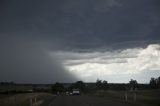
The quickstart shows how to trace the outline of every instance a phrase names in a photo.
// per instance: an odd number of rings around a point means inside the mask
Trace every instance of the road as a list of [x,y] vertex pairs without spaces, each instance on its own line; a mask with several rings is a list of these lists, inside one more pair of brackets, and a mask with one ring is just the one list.
[[103,98],[92,96],[88,96],[83,95],[79,96],[58,96],[54,99],[52,101],[49,105],[50,106],[130,106],[129,104],[117,102],[118,101],[108,100]]

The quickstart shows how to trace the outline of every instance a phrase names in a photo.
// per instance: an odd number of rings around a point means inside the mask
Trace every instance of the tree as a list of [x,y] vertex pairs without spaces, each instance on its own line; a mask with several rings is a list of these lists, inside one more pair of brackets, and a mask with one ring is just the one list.
[[64,91],[64,87],[63,84],[56,82],[52,87],[52,93],[63,92]]
[[96,88],[98,89],[102,89],[103,88],[102,84],[102,80],[97,79],[96,84]]
[[133,91],[134,90],[136,89],[138,84],[136,80],[131,79],[129,82],[129,84]]
[[72,84],[70,88],[73,89],[80,89],[78,90],[84,91],[86,87],[84,82],[82,81],[78,81],[76,82],[73,84]]
[[158,77],[157,80],[157,85],[159,89],[160,87],[160,77]]
[[150,80],[150,84],[151,88],[157,88],[158,80],[160,78],[156,79],[152,77]]
[[108,87],[108,82],[104,80],[102,84],[102,88],[105,90],[107,90],[109,86]]
[[108,89],[109,85],[108,87],[108,82],[104,80],[102,83],[102,80],[97,79],[96,84],[96,89],[101,89],[105,90]]

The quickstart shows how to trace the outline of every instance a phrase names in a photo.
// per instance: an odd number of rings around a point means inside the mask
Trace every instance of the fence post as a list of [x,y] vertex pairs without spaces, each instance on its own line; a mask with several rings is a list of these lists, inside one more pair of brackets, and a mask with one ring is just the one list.
[[136,102],[136,91],[134,94],[134,102]]
[[30,106],[32,106],[32,97],[30,97]]
[[134,102],[136,102],[137,98],[137,93],[136,95],[137,91],[137,88],[135,88],[134,95]]
[[15,100],[14,98],[15,101],[16,106],[17,104],[17,99],[15,94]]
[[37,102],[37,100],[35,96],[35,105]]
[[125,93],[125,101],[127,102],[128,101],[127,90]]

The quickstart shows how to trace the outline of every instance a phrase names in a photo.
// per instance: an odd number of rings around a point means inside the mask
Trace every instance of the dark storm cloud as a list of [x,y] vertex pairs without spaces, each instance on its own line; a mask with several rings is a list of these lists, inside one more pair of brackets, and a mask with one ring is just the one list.
[[58,59],[55,57],[49,55],[48,51],[39,44],[37,44],[37,42],[28,41],[28,39],[17,38],[7,39],[4,38],[3,41],[0,46],[0,65],[1,63],[0,72],[0,81],[13,81],[21,83],[52,83],[57,81],[62,82],[72,82],[76,80],[71,74],[72,73],[67,72],[60,63]]
[[50,39],[50,42],[57,42],[52,45],[59,43],[63,48],[93,48],[117,42],[132,41],[151,40],[155,40],[159,39],[159,31],[160,23],[159,25],[160,19],[159,4],[160,4],[158,0],[140,0],[142,1],[136,0],[132,1],[124,0],[123,1],[119,0],[69,0],[44,0],[46,1],[40,0],[16,0],[12,1],[1,1],[1,20],[0,31],[2,34],[6,34],[20,33],[22,37],[23,35],[21,34],[28,33],[32,38],[37,37],[40,39]]
[[53,52],[57,50],[57,49],[62,51],[67,50],[79,50],[79,52],[85,50],[89,51],[94,50],[98,51],[102,48],[103,49],[109,47],[109,51],[115,48],[116,49],[125,48],[125,47],[129,48],[133,46],[146,46],[153,42],[160,42],[155,40],[160,40],[160,29],[160,10],[159,6],[160,4],[159,0],[100,0],[0,0],[0,62],[1,66],[0,71],[0,80],[4,80],[8,79],[20,82],[44,82],[57,81],[70,81],[74,80],[73,76],[66,72],[58,59],[49,55],[49,52]]

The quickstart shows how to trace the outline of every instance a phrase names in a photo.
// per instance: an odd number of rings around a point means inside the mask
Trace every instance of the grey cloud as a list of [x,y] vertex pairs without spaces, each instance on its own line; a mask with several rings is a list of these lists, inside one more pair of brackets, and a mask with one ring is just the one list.
[[116,63],[126,63],[127,61],[127,59],[134,58],[136,58],[138,53],[139,53],[139,50],[143,48],[138,47],[140,48],[138,48],[124,49],[107,51],[104,52],[104,49],[103,51],[99,50],[101,51],[96,50],[96,51],[93,50],[89,52],[85,52],[71,51],[72,52],[64,51],[54,52],[50,53],[53,54],[58,57],[62,60],[63,60],[63,64],[66,66],[79,65],[79,64],[90,63],[109,64]]
[[58,57],[62,60],[63,60],[64,65],[75,65],[87,63],[97,63],[102,64],[119,63],[123,63],[127,62],[127,59],[132,58],[136,58],[138,53],[139,53],[140,48],[134,48],[130,49],[126,49],[120,50],[122,49],[118,50],[106,51],[105,52],[100,50],[100,51],[81,52],[75,51],[62,51],[54,52],[50,53]]
[[40,44],[36,44],[36,42],[28,41],[27,39],[13,38],[12,39],[6,38],[8,39],[3,39],[3,44],[1,41],[0,52],[0,65],[1,63],[0,72],[0,81],[14,81],[20,83],[52,83],[57,81],[60,82],[72,82],[76,80],[76,78],[70,73],[66,70],[64,68],[61,63],[56,57],[50,56],[46,48],[41,47]]
[[[60,63],[73,64],[77,64],[85,62],[101,62],[103,64],[108,64],[114,62],[125,63],[125,59],[132,58],[136,58],[136,52],[127,54],[129,53],[127,52],[122,53],[120,52],[128,49],[139,48],[145,48],[151,44],[159,44],[160,36],[159,37],[160,31],[160,15],[159,0],[135,0],[131,1],[125,0],[59,0],[16,0],[12,1],[4,0],[0,0],[0,51],[1,49],[0,56],[1,58],[0,63],[2,63],[0,71],[1,78],[7,79],[7,76],[14,80],[14,79],[18,81],[18,77],[14,74],[12,74],[10,70],[14,70],[16,73],[20,73],[19,77],[23,76],[26,80],[31,74],[35,75],[39,72],[39,77],[35,78],[35,82],[43,78],[43,82],[48,82],[49,79],[58,80],[62,80],[61,74],[67,80],[70,75],[63,67]],[[52,54],[52,52],[58,53],[58,51],[62,52],[66,52],[66,54]],[[109,60],[107,61],[99,61],[97,57],[98,57],[102,60]],[[46,71],[51,74],[47,74],[42,70],[46,70]],[[58,76],[51,77],[52,73]],[[33,78],[23,81],[31,81]],[[19,70],[25,70],[24,73]],[[60,69],[61,71],[55,71]],[[52,69],[55,70],[53,73]],[[93,61],[91,59],[96,59]],[[26,74],[25,72],[29,70]],[[48,80],[46,78],[48,75]],[[108,53],[104,52],[108,51]],[[123,60],[120,59],[124,58]],[[64,76],[62,74],[63,72]]]
[[94,10],[100,12],[107,12],[111,10],[109,9],[112,9],[116,7],[120,7],[124,5],[119,1],[121,0],[101,0],[99,1],[98,1],[97,5],[94,6]]
[[[98,79],[96,78],[106,79],[109,81],[115,82],[117,81],[122,82],[120,81],[125,82],[131,79],[132,78],[136,79],[139,81],[144,83],[145,81],[149,80],[150,77],[154,77],[158,75],[159,75],[160,71],[159,72],[160,67],[159,63],[160,59],[159,57],[160,53],[160,44],[151,44],[144,48],[139,48],[125,49],[120,52],[110,51],[111,52],[95,52],[85,53],[79,53],[82,57],[87,55],[89,57],[85,59],[83,57],[82,59],[80,58],[75,60],[69,59],[64,61],[64,66],[69,70],[77,75],[79,75],[79,77],[85,81],[92,81]],[[71,55],[75,53],[70,53]],[[104,60],[105,55],[106,57]],[[107,58],[107,57],[109,57],[111,58]],[[147,78],[145,79],[142,78]]]
[[[27,33],[31,38],[48,39],[54,45],[62,45],[57,49],[83,49],[98,48],[103,46],[107,46],[109,44],[113,44],[119,42],[131,41],[154,40],[160,39],[158,35],[159,33],[160,14],[158,4],[159,4],[158,0],[140,0],[142,1],[136,0],[132,1],[124,0],[123,1],[119,0],[103,0],[99,1],[95,0],[60,0],[62,1],[55,0],[49,1],[51,0],[28,0],[24,1],[20,0],[13,1],[3,1],[1,4],[0,18],[1,16],[0,34],[6,34],[12,36],[12,34],[17,35]],[[107,10],[111,7],[112,9]]]

